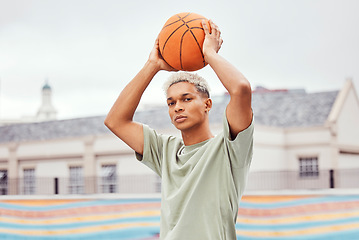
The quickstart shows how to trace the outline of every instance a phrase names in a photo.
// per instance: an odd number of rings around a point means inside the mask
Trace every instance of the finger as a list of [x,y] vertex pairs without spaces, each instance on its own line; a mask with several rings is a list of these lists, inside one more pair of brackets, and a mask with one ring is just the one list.
[[209,24],[211,28],[211,34],[214,34],[216,30],[215,27],[215,26],[212,20],[210,18],[209,23]]
[[220,40],[218,49],[217,53],[221,47],[223,43],[223,39],[221,37]]
[[219,28],[216,24],[211,21],[211,28],[213,29],[213,33],[217,36],[220,36],[221,32],[219,29]]
[[204,21],[206,20],[202,20],[202,24],[204,31],[206,35],[209,34],[209,29],[206,22]]
[[158,36],[155,41],[154,45],[154,49],[155,48],[159,49],[159,36]]

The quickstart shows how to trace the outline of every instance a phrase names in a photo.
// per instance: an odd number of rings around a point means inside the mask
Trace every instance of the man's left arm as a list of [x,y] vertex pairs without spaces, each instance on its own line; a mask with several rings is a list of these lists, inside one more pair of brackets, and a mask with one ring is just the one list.
[[217,53],[220,48],[223,41],[220,35],[220,31],[216,25],[210,20],[211,29],[211,33],[210,33],[207,25],[203,21],[203,25],[205,33],[205,40],[203,46],[203,53],[206,61],[214,71],[230,95],[230,101],[227,106],[226,113],[227,118],[230,129],[232,140],[236,137],[238,133],[244,130],[251,124],[252,120],[251,95],[252,95],[251,87],[249,82],[240,71],[225,59]]

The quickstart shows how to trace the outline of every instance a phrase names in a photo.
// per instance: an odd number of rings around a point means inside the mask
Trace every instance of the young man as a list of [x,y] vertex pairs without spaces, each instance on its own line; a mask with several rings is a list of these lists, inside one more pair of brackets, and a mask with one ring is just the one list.
[[174,71],[160,56],[157,40],[146,64],[128,85],[123,90],[110,111],[105,121],[107,127],[134,150],[137,158],[162,177],[161,229],[160,238],[168,240],[236,240],[236,233],[235,226],[240,198],[243,192],[252,156],[253,138],[253,130],[251,100],[251,88],[249,82],[237,69],[218,54],[222,41],[218,27],[210,20],[212,32],[210,33],[207,25],[203,23],[205,34],[203,49],[205,60],[214,71],[230,95],[230,100],[223,117],[223,132],[214,137],[210,131],[208,116],[212,103],[205,80],[194,74],[183,72],[172,75],[166,85],[167,100],[169,115],[174,126],[181,131],[182,138],[160,135],[147,126],[133,121],[133,117],[142,95],[148,85],[157,72],[161,70]]

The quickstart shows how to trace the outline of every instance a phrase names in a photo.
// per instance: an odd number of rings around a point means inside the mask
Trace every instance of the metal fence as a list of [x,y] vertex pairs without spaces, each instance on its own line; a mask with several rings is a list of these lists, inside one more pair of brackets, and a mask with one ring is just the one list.
[[[109,182],[108,179],[97,177],[86,177],[82,179],[60,178],[36,178],[32,179],[26,178],[14,179],[6,178],[2,178],[0,182],[0,195],[28,195],[79,194],[119,193],[124,194],[130,194],[159,193],[161,190],[161,179],[156,175],[151,174],[147,175],[137,175],[117,176]],[[273,190],[295,190],[318,189],[341,188],[359,188],[359,169],[347,169],[343,170],[323,170],[312,176],[303,176],[297,171],[274,171],[250,172],[247,183],[246,190],[252,191]]]
[[315,174],[311,175],[304,175],[297,171],[278,171],[272,172],[268,171],[258,172],[253,172],[249,174],[247,183],[246,190],[255,190],[259,191],[264,190],[306,190],[311,189],[348,188],[359,188],[359,169],[341,169],[339,170],[323,170],[319,171]]
[[85,177],[80,180],[73,181],[71,178],[36,178],[31,180],[24,178],[11,179],[11,178],[2,179],[0,183],[0,195],[49,195],[60,194],[64,195],[71,194],[87,194],[110,193],[122,193],[126,194],[139,193],[155,193],[160,192],[161,187],[160,182],[160,178],[152,174],[149,175],[116,176],[115,181],[110,181],[101,177]]

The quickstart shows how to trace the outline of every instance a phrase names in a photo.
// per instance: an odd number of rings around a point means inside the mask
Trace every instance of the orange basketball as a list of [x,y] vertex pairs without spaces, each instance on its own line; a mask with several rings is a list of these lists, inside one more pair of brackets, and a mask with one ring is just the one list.
[[205,20],[209,29],[210,27],[207,19],[199,14],[191,13],[179,13],[169,18],[162,29],[159,35],[159,44],[160,52],[165,61],[172,67],[178,70],[193,71],[203,68],[206,64],[202,50],[205,35],[201,20]]

